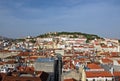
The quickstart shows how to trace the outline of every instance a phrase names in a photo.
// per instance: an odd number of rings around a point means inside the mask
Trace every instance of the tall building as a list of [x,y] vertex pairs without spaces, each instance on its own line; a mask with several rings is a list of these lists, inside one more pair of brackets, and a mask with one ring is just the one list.
[[54,81],[61,81],[62,69],[62,58],[61,54],[57,54],[57,55],[54,62]]

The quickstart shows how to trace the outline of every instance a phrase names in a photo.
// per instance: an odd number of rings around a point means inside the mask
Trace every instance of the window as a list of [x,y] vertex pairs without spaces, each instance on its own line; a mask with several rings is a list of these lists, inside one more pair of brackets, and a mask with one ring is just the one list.
[[5,66],[8,67],[8,65]]

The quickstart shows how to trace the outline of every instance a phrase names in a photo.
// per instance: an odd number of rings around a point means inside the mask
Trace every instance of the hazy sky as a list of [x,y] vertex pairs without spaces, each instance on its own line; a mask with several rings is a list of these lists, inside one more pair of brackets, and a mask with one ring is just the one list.
[[120,38],[120,0],[0,0],[0,35],[8,37],[17,38],[27,36],[27,35],[36,36],[43,33],[50,32],[61,31],[80,32],[94,34],[96,34],[103,37]]

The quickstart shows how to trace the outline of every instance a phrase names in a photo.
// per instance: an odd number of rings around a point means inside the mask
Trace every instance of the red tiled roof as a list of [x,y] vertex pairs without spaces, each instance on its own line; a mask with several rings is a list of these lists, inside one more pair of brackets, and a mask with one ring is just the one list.
[[108,48],[106,45],[104,46],[100,46],[103,48]]
[[104,52],[99,55],[110,55],[109,52]]
[[94,63],[90,63],[92,64],[88,64],[87,67],[91,69],[101,69],[103,68],[99,65]]
[[113,52],[112,51],[111,56],[118,56],[118,52]]
[[112,77],[113,76],[110,72],[104,71],[96,71],[98,72],[94,71],[96,72],[92,71],[87,71],[86,73],[86,77],[90,78],[91,77]]
[[12,61],[5,62],[5,64],[15,64],[15,60],[10,60]]
[[5,64],[5,62],[0,62],[0,66],[1,65]]
[[89,45],[89,48],[93,48],[95,47],[91,45],[90,47]]
[[106,58],[101,60],[103,61],[101,62],[106,63],[113,63],[113,61],[109,59]]
[[120,60],[118,60],[119,65],[120,64]]
[[85,62],[86,59],[85,58],[81,58],[80,61],[81,62]]
[[8,74],[5,73],[0,73],[0,78],[2,79]]
[[16,56],[28,56],[30,53],[31,52],[21,52]]
[[120,72],[114,72],[114,74],[113,72],[114,76],[119,76],[120,78]]
[[34,67],[18,67],[18,70],[21,71],[34,71]]
[[27,59],[37,59],[39,57],[37,56],[31,56],[29,57],[25,58]]
[[3,53],[8,52],[12,52],[8,50],[0,50],[0,52],[5,52]]

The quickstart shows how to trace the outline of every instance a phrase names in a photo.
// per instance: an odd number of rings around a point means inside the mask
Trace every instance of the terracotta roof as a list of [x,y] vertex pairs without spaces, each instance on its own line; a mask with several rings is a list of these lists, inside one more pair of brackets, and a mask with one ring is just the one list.
[[96,72],[92,71],[86,71],[86,77],[90,78],[91,77],[112,77],[113,76],[110,72],[104,71],[96,71],[98,72],[94,71]]
[[119,65],[120,64],[120,60],[118,60]]
[[85,62],[86,60],[86,58],[82,58],[81,57],[80,62]]
[[103,48],[108,48],[106,45],[104,46],[100,46]]
[[21,52],[16,56],[28,56],[30,53],[31,52]]
[[35,60],[39,57],[37,56],[31,56],[26,58],[27,59],[33,59]]
[[19,69],[17,70],[22,71],[34,71],[34,67],[21,67],[23,66],[17,68]]
[[94,46],[92,45],[90,46],[88,47],[90,48],[94,48]]
[[15,60],[11,60],[6,62],[4,63],[6,64],[15,64]]
[[100,55],[110,55],[109,52],[102,52],[104,53],[100,53]]
[[92,64],[88,64],[87,67],[91,69],[101,69],[103,68],[99,65],[94,63],[90,63]]
[[0,52],[10,52],[12,51],[6,50],[0,50]]
[[103,61],[101,62],[106,63],[113,63],[113,61],[107,58],[105,58],[101,60]]
[[113,72],[114,76],[119,76],[120,78],[120,72],[114,72],[114,74]]
[[5,73],[0,73],[0,78],[2,79],[8,74]]
[[113,52],[112,51],[111,56],[118,56],[118,52]]
[[6,63],[4,62],[0,62],[0,65],[4,65]]

